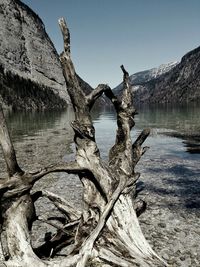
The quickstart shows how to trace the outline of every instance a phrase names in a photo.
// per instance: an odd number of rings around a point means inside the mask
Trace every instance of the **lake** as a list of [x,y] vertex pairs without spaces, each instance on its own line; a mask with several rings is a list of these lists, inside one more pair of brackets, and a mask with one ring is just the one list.
[[[138,110],[139,114],[135,118],[136,124],[132,131],[133,138],[137,136],[142,129],[147,128],[151,128],[151,135],[147,140],[146,144],[151,147],[151,153],[155,153],[155,156],[161,155],[176,154],[181,156],[179,157],[190,157],[187,152],[186,141],[182,140],[179,138],[173,138],[168,135],[173,135],[174,132],[183,133],[200,133],[200,107],[193,105],[184,107],[183,106],[177,107],[172,107],[168,106],[162,107],[151,107],[142,108]],[[99,145],[102,152],[102,156],[106,157],[108,149],[114,142],[115,137],[116,123],[116,118],[115,113],[111,110],[106,109],[100,111],[98,116],[94,113],[97,116],[93,116],[96,133],[97,141]],[[200,158],[197,154],[194,158]],[[191,155],[191,160],[193,157]]]
[[[135,137],[143,128],[151,128],[151,135],[147,142],[151,147],[152,149],[158,146],[162,147],[164,153],[174,153],[183,154],[179,156],[187,156],[185,146],[179,138],[170,138],[165,134],[174,131],[181,133],[191,132],[200,134],[200,106],[194,105],[174,107],[172,106],[158,107],[149,107],[138,109],[139,114],[135,118],[136,124],[132,131],[132,136]],[[70,108],[66,111],[27,112],[17,112],[5,114],[8,122],[11,135],[14,141],[25,140],[29,136],[43,135],[47,131],[55,129],[56,130],[66,128],[66,131],[72,133],[69,122],[73,120],[73,112]],[[96,130],[96,138],[102,153],[102,157],[106,157],[106,154],[110,146],[114,143],[116,127],[116,116],[114,110],[107,108],[105,109],[94,109],[92,115],[92,116]]]
[[[157,252],[174,266],[200,266],[199,246],[200,240],[200,232],[199,228],[200,220],[200,153],[187,148],[199,144],[198,139],[193,140],[191,136],[200,134],[200,105],[187,105],[178,107],[167,106],[163,107],[147,107],[138,109],[139,114],[135,118],[136,125],[132,131],[133,140],[143,128],[151,128],[151,134],[144,144],[150,148],[143,157],[136,168],[142,174],[138,183],[139,197],[148,202],[147,210],[140,218],[140,223],[146,237]],[[61,160],[70,160],[74,157],[73,132],[69,125],[73,118],[73,113],[70,108],[62,112],[43,112],[25,113],[21,112],[9,113],[6,116],[17,153],[20,165],[27,169],[36,169]],[[96,138],[103,160],[107,159],[108,152],[115,140],[116,122],[116,116],[113,109],[93,109],[92,117],[96,131]],[[62,174],[58,176],[52,176],[42,179],[35,188],[44,188],[62,195],[77,206],[81,207],[81,184],[78,178],[73,175]],[[4,170],[2,155],[0,161],[0,167]],[[45,202],[38,207],[39,211],[46,206]],[[186,255],[185,259],[180,255]]]

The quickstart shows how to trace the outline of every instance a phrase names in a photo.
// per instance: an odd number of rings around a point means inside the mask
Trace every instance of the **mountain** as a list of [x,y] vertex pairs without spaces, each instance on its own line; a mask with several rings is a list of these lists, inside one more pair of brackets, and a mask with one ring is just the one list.
[[62,98],[50,88],[44,85],[39,84],[30,79],[25,79],[18,75],[13,73],[12,71],[6,71],[0,64],[0,103],[4,108],[8,108],[14,110],[26,110],[33,109],[31,110],[38,109],[42,110],[45,109],[57,109],[66,108],[66,101]]
[[[153,79],[157,78],[167,72],[174,68],[178,63],[179,62],[170,62],[172,63],[164,64],[161,65],[157,68],[152,68],[152,69],[139,72],[136,73],[132,75],[130,75],[130,79],[133,91],[135,91],[139,89],[141,85]],[[123,82],[113,89],[116,94],[119,95],[120,95],[123,88]]]
[[[179,63],[176,62],[167,64],[168,65],[162,65],[158,68],[153,69],[137,73],[130,76],[131,82],[134,93],[134,102],[137,104],[163,104],[168,103],[175,104],[179,103],[200,102],[200,47],[198,47],[184,55]],[[120,95],[122,88],[122,84],[113,89],[116,94]]]
[[[60,62],[59,57],[53,44],[46,32],[44,25],[40,18],[25,4],[18,0],[0,0],[0,76],[1,80],[0,85],[0,98],[4,105],[5,106],[11,105],[20,108],[56,108],[66,106],[66,103],[70,102],[68,96]],[[23,92],[20,91],[20,87],[23,87]],[[28,97],[25,99],[23,98],[28,93]]]
[[143,84],[140,89],[135,92],[135,96],[134,98],[136,102],[141,103],[174,103],[199,102],[200,100],[200,47],[198,47],[191,51],[182,57],[181,62],[172,69],[171,70],[155,79],[149,81]]

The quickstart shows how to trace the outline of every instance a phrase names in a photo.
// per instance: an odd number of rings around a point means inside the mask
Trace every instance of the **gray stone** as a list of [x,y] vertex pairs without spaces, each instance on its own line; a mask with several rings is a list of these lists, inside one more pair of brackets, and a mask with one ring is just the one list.
[[158,226],[162,228],[166,228],[166,223],[160,222],[162,223],[158,223]]
[[44,85],[52,89],[57,93],[67,102],[69,102],[69,97],[66,88],[65,80],[64,79],[61,66],[57,52],[45,29],[44,25],[40,18],[28,7],[19,0],[1,0],[0,7],[0,64],[4,67],[5,71],[11,71],[26,79],[28,78],[42,85]]

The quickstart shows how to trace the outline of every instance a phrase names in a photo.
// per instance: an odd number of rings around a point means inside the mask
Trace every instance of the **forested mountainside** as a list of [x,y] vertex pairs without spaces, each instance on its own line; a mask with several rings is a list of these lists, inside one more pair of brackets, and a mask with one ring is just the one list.
[[34,109],[32,110],[38,109],[42,110],[47,109],[58,109],[66,107],[66,101],[59,96],[57,92],[48,87],[44,85],[39,84],[27,78],[25,79],[18,75],[10,71],[5,72],[4,68],[0,64],[0,102],[4,108],[9,108],[15,110],[25,110]]
[[[18,0],[1,0],[0,5],[0,44],[1,84],[1,97],[6,105],[12,106],[12,105],[16,106],[16,99],[18,99],[17,103],[21,104],[20,109],[24,107],[29,108],[41,108],[41,102],[43,108],[62,107],[64,102],[69,104],[69,100],[58,54],[45,30],[44,24],[38,16],[29,7]],[[48,95],[45,100],[34,99],[41,96],[43,90]],[[10,75],[10,81],[5,84],[3,82],[9,80]],[[23,92],[20,92],[20,87],[22,88]],[[57,97],[48,97],[51,95]],[[26,102],[28,97],[29,101],[28,103]],[[60,97],[60,103],[57,101]],[[27,96],[24,98],[26,92]]]

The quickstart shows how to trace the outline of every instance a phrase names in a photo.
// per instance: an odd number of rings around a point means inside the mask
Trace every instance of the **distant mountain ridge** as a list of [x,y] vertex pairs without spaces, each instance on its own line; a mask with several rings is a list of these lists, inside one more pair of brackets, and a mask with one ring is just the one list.
[[135,102],[144,104],[161,103],[171,103],[175,104],[177,103],[196,102],[200,102],[200,46],[184,55],[181,60],[180,63],[170,70],[157,78],[149,81],[141,85],[139,90],[136,91],[134,95]]
[[[153,79],[157,78],[170,70],[175,67],[178,63],[179,62],[171,62],[169,63],[160,65],[159,67],[150,69],[135,73],[136,74],[130,75],[130,81],[133,87],[133,91],[138,90],[139,86]],[[123,88],[123,82],[113,89],[116,94],[119,95],[121,92]]]
[[[200,46],[191,51],[184,55],[179,63],[177,62],[166,64],[168,65],[162,64],[159,68],[155,68],[150,70],[139,72],[130,76],[131,84],[133,85],[132,89],[134,92],[134,102],[137,104],[164,104],[168,103],[172,104],[185,103],[196,102],[200,102]],[[122,84],[121,84],[113,89],[116,94],[120,95],[122,88]]]

